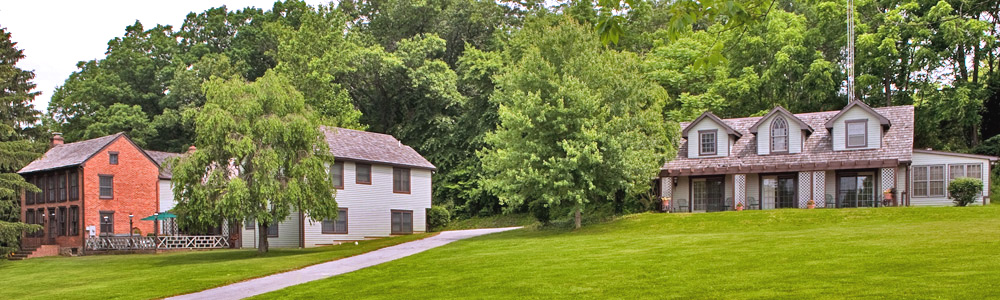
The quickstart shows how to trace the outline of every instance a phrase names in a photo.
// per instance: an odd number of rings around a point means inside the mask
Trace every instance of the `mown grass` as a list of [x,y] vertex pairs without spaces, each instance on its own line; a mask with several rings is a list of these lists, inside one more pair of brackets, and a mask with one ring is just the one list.
[[0,299],[142,299],[159,298],[193,292],[275,273],[292,270],[311,265],[354,255],[426,237],[431,234],[419,234],[358,242],[357,245],[349,244],[302,249],[273,249],[265,255],[259,255],[255,249],[198,251],[154,254],[112,255],[73,257],[50,257],[11,262],[5,260],[0,263]]
[[628,216],[610,223],[588,226],[580,230],[518,230],[460,241],[382,265],[261,295],[260,299],[277,298],[398,298],[413,299],[436,298],[598,299],[613,298],[815,299],[844,298],[988,299],[1000,297],[996,282],[1000,282],[1000,206],[981,207],[902,208],[750,211],[697,214],[643,214]]

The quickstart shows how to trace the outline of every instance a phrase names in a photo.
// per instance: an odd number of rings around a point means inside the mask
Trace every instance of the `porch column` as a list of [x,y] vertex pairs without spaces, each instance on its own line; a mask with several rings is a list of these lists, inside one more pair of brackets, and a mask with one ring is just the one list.
[[[876,193],[876,197],[880,197],[886,189],[894,188],[896,184],[895,173],[895,168],[880,168],[880,190]],[[900,204],[899,199],[899,194],[897,188],[897,192],[892,194],[895,200],[896,205]]]
[[815,202],[817,208],[821,208],[825,207],[826,203],[825,198],[825,175],[826,171],[816,171],[812,173],[812,185],[813,199]]
[[734,210],[737,205],[742,204],[745,209],[747,208],[746,197],[746,174],[735,174],[734,177]]
[[660,180],[660,185],[661,193],[660,197],[672,197],[673,177],[661,177]]
[[811,199],[812,195],[812,182],[813,172],[798,172],[798,188],[799,204],[799,208],[807,208],[807,202]]

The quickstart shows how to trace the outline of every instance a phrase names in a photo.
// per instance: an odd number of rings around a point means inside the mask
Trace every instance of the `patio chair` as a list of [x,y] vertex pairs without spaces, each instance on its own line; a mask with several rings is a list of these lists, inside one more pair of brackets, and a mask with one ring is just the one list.
[[829,194],[826,194],[825,197],[825,207],[828,208],[836,208],[836,204],[835,200],[833,196]]
[[760,204],[760,202],[754,197],[749,197],[749,204],[748,208],[751,209],[761,210]]
[[677,199],[675,203],[677,204],[673,206],[673,211],[671,212],[689,212],[688,205],[688,201],[685,199]]
[[734,203],[732,197],[727,197],[724,203],[722,204],[721,211],[727,211],[732,210],[732,208],[731,204]]

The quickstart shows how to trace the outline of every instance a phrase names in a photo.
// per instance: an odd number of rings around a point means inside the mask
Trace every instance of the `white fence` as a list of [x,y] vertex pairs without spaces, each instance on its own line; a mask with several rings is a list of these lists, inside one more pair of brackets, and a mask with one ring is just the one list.
[[143,250],[166,249],[198,249],[229,248],[228,238],[224,236],[212,236],[166,236],[152,237],[148,236],[144,237],[140,236],[108,236],[88,237],[86,240],[86,249],[91,250]]

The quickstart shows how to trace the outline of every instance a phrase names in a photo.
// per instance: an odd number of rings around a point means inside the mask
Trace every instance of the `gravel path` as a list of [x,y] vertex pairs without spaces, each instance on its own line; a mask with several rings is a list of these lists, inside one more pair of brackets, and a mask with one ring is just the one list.
[[287,287],[351,272],[408,256],[450,243],[454,241],[477,236],[516,229],[521,227],[509,227],[507,228],[498,228],[446,231],[442,232],[435,236],[389,247],[350,257],[306,267],[302,269],[272,275],[189,294],[173,297],[166,299],[240,299],[278,290]]

